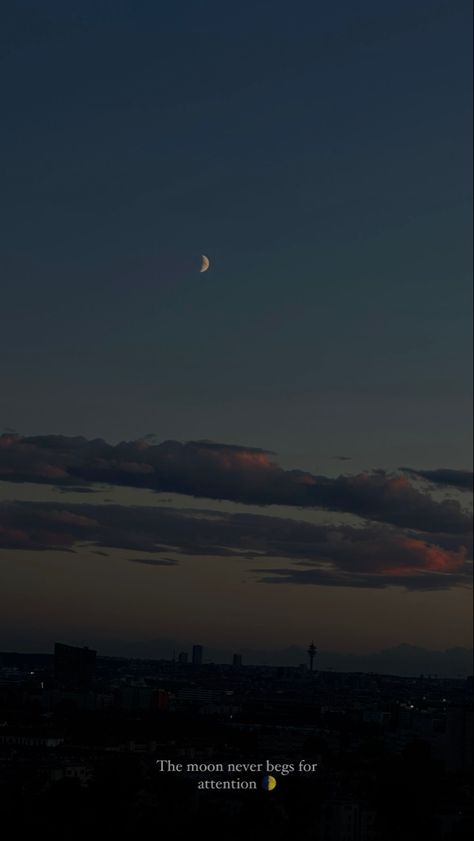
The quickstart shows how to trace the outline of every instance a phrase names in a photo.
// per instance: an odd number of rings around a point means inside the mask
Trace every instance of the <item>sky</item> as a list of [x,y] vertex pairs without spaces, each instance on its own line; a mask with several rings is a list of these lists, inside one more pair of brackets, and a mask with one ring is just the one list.
[[[35,0],[7,2],[0,9],[1,190],[0,209],[0,647],[48,648],[55,639],[97,645],[165,638],[215,647],[272,649],[316,639],[322,650],[368,652],[403,642],[438,649],[468,645],[471,638],[470,574],[471,402],[471,4],[463,0],[316,2],[182,0],[178,3]],[[202,253],[209,256],[210,270],[199,274]]]

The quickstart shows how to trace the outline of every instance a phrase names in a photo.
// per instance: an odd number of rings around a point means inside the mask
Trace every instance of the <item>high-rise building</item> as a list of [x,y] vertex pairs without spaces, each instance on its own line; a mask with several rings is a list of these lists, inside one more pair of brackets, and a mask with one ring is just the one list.
[[238,654],[234,654],[233,657],[233,666],[238,668],[242,666],[242,655]]
[[194,645],[192,652],[192,661],[193,665],[198,666],[202,664],[203,660],[203,645]]
[[95,677],[96,667],[96,656],[97,652],[87,647],[82,648],[78,647],[55,643],[54,650],[54,667],[55,677],[62,685],[69,686],[86,687],[92,683]]
[[187,664],[188,662],[188,653],[186,652],[180,652],[178,656],[178,662],[181,664]]

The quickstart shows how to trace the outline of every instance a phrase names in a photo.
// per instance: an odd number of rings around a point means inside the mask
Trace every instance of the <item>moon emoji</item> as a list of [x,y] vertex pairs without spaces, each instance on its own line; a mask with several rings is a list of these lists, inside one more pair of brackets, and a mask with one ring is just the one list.
[[209,268],[210,264],[210,262],[207,256],[205,255],[201,255],[201,260],[200,273],[206,272]]

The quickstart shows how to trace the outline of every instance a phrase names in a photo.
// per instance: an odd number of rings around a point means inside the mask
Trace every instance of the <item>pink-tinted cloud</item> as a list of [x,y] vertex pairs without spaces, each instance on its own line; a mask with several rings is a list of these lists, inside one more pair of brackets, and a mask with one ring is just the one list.
[[24,437],[13,435],[0,436],[0,479],[15,482],[41,482],[62,487],[92,487],[98,483],[178,493],[213,499],[223,499],[264,506],[273,504],[317,508],[354,514],[367,519],[430,532],[462,533],[470,528],[470,518],[456,500],[437,501],[414,486],[405,475],[391,474],[380,471],[330,478],[299,470],[283,470],[268,452],[259,449],[203,442],[182,443],[171,441],[155,444],[146,439],[111,445],[100,439],[90,440],[80,437],[48,436]]
[[[258,515],[229,514],[215,511],[181,511],[172,508],[128,507],[113,505],[89,505],[18,502],[0,504],[0,547],[41,551],[55,549],[71,550],[87,545],[92,553],[125,549],[133,553],[131,559],[137,561],[135,552],[146,553],[141,562],[152,563],[152,556],[170,552],[180,557],[220,557],[223,563],[230,557],[248,565],[249,560],[261,564],[254,571],[263,582],[282,583],[330,584],[335,586],[380,587],[399,584],[408,588],[446,588],[469,582],[468,544],[461,538],[444,547],[435,534],[429,543],[420,536],[382,525],[366,525],[362,527],[317,525],[302,521]],[[291,567],[274,567],[275,562],[291,562]]]

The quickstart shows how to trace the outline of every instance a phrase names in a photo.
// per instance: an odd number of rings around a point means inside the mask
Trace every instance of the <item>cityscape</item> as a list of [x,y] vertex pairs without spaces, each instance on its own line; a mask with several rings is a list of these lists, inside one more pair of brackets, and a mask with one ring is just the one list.
[[[298,666],[247,666],[237,652],[228,664],[205,663],[205,649],[198,643],[172,660],[144,660],[102,656],[93,649],[56,643],[52,654],[1,653],[0,658],[0,796],[4,818],[12,821],[19,831],[62,831],[62,837],[78,838],[95,829],[112,832],[155,830],[177,839],[191,831],[197,819],[210,834],[217,821],[228,838],[239,838],[249,824],[279,840],[293,836],[324,841],[394,841],[427,838],[437,841],[468,838],[472,829],[472,678],[414,677],[318,671],[316,643],[310,641],[306,662]],[[273,792],[264,789],[266,779],[272,779]]]
[[0,834],[9,839],[181,841],[464,841],[473,836],[473,765],[472,56],[472,0],[161,0],[8,0],[0,4],[1,119],[0,262]]

